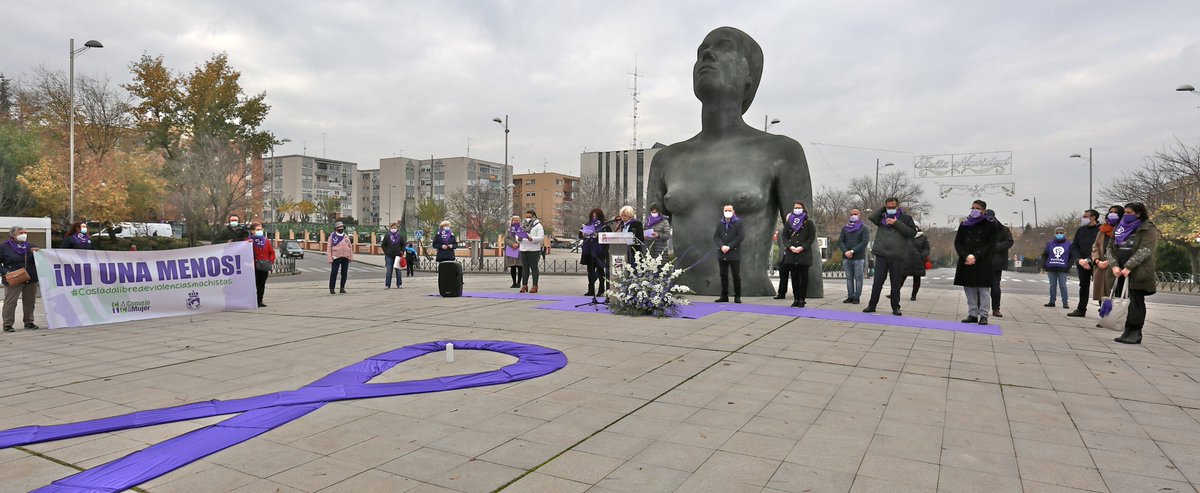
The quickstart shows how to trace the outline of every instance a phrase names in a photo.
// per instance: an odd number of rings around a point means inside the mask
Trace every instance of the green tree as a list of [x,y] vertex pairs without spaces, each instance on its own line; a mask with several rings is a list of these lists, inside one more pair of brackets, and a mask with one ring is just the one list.
[[340,197],[333,196],[320,200],[317,204],[317,211],[322,217],[322,221],[330,223],[336,221],[341,212],[342,208],[341,206],[342,200]]
[[309,200],[304,200],[297,203],[294,208],[294,212],[299,216],[298,221],[300,222],[307,223],[310,221],[311,217],[317,210],[317,205],[313,202]]
[[18,177],[38,162],[40,154],[40,145],[37,135],[14,122],[0,121],[0,208],[7,215],[22,215],[34,205],[34,199],[26,187],[18,181]]
[[2,73],[0,73],[0,122],[5,122],[12,119],[15,106],[15,93],[16,87],[12,80],[8,78]]
[[447,218],[448,213],[447,208],[444,202],[427,197],[418,204],[416,211],[416,216],[421,225],[418,229],[423,229],[426,236],[443,220]]

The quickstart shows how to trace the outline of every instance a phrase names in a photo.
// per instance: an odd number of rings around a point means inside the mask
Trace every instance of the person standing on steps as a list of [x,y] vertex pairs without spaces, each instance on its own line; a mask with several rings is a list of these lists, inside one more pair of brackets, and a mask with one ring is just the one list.
[[1081,226],[1077,228],[1071,242],[1071,252],[1072,258],[1076,259],[1076,270],[1078,274],[1080,287],[1079,300],[1076,309],[1068,314],[1069,317],[1085,317],[1090,297],[1093,269],[1092,249],[1100,232],[1099,213],[1094,208],[1083,212],[1081,219]]
[[720,297],[714,301],[720,303],[729,302],[729,278],[732,271],[734,295],[734,303],[741,303],[740,247],[744,239],[744,232],[741,220],[737,217],[733,206],[727,203],[723,208],[723,218],[716,226],[713,238],[718,250],[718,260],[720,273],[721,289]]
[[994,225],[997,230],[997,241],[990,259],[992,274],[992,282],[990,290],[992,315],[998,318],[1002,318],[1001,307],[1001,297],[1002,293],[1001,284],[1003,273],[1007,269],[1009,252],[1014,244],[1013,236],[1010,228],[1006,226],[1001,222],[997,221],[993,210],[989,209],[984,213],[989,223]]
[[910,240],[916,236],[915,224],[912,218],[902,210],[897,197],[887,198],[884,205],[871,214],[869,221],[877,226],[872,252],[875,256],[875,271],[869,304],[862,312],[869,313],[875,312],[880,299],[883,283],[890,278],[890,286],[892,315],[901,316],[900,291],[910,254]]
[[347,278],[349,265],[353,259],[353,240],[345,232],[345,227],[343,221],[337,221],[334,226],[335,230],[330,236],[327,245],[327,259],[331,266],[329,285],[330,294],[335,294],[335,284],[340,269],[340,293],[346,294],[345,286]]
[[[520,292],[534,294],[538,292],[539,270],[544,239],[544,229],[533,209],[525,212],[525,219],[522,227],[523,233],[520,237],[519,246],[522,269],[522,285]],[[532,276],[532,288],[529,284]]]
[[849,214],[848,222],[839,233],[838,246],[843,253],[843,265],[847,282],[847,297],[842,303],[859,304],[862,291],[865,269],[867,260],[866,255],[870,240],[870,234],[867,228],[863,227],[860,210],[852,209]]
[[954,243],[958,258],[954,282],[955,285],[963,286],[968,304],[968,316],[962,323],[977,323],[982,326],[988,324],[988,311],[993,275],[991,256],[999,231],[993,224],[987,221],[985,216],[986,204],[983,200],[974,200],[967,218],[959,226]]

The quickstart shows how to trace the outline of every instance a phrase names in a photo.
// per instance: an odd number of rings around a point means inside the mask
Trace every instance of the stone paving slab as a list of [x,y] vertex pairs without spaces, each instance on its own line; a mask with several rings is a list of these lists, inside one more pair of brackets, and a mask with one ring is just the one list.
[[[750,313],[719,312],[697,320],[636,318],[542,310],[525,300],[432,297],[435,278],[417,275],[398,290],[382,290],[378,280],[352,279],[346,295],[329,295],[323,282],[269,283],[265,309],[54,331],[18,332],[0,337],[0,427],[54,424],[213,399],[228,399],[297,388],[363,358],[409,344],[445,339],[497,339],[544,345],[564,351],[571,362],[555,374],[524,382],[449,392],[330,403],[303,418],[141,485],[140,490],[155,492],[427,491],[620,492],[675,491],[1195,491],[1200,481],[1200,351],[1199,308],[1152,304],[1142,346],[1119,345],[1091,319],[1071,319],[1060,309],[1043,308],[1041,296],[1006,295],[1000,336]],[[0,450],[0,491],[25,491],[222,419],[217,417]],[[504,355],[457,350],[457,362],[447,364],[439,353],[405,362],[372,382],[398,381],[495,369],[514,360]],[[961,291],[926,282],[919,301],[904,303],[904,315],[954,321],[966,315]],[[554,296],[579,295],[581,278],[548,275],[540,289]],[[471,291],[509,292],[507,276],[468,276]],[[809,308],[858,310],[832,298],[810,301]],[[745,298],[746,303],[787,304],[766,298]],[[830,281],[826,292],[839,293],[841,283]]]

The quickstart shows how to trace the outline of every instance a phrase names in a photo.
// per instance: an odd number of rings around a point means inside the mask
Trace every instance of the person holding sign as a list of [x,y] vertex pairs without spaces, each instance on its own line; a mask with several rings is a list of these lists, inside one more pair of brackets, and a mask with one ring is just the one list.
[[353,243],[351,238],[345,234],[345,228],[342,221],[336,221],[335,226],[335,231],[329,238],[327,249],[327,257],[331,267],[329,290],[331,294],[335,294],[335,282],[340,269],[341,274],[340,283],[340,293],[346,294],[345,286],[347,278],[348,267],[353,258]]
[[[611,232],[611,228],[605,220],[604,212],[598,208],[593,208],[589,214],[589,222],[581,226],[580,232],[582,240],[582,249],[581,263],[587,266],[588,288],[584,296],[603,296],[607,285],[609,246],[599,242],[599,233]],[[599,282],[599,291],[595,290],[597,281]]]
[[13,226],[10,230],[8,240],[0,244],[0,271],[4,288],[4,298],[2,311],[4,332],[13,332],[17,299],[22,299],[24,329],[35,330],[40,328],[34,322],[35,302],[38,285],[38,277],[35,263],[32,257],[33,252],[38,251],[38,247],[28,242],[27,230],[19,226]]
[[265,235],[263,227],[261,223],[253,223],[251,226],[252,235],[250,240],[252,243],[255,262],[255,272],[257,295],[257,303],[258,307],[267,307],[263,302],[266,282],[276,260],[276,252],[271,242]]
[[1047,243],[1042,256],[1045,260],[1043,266],[1047,274],[1049,282],[1049,302],[1044,306],[1053,308],[1056,304],[1056,289],[1061,291],[1062,305],[1065,310],[1070,308],[1068,297],[1067,278],[1071,263],[1071,242],[1066,239],[1066,231],[1064,227],[1059,226],[1054,229],[1054,238]]
[[[522,282],[521,293],[538,293],[539,265],[544,238],[544,229],[533,210],[527,210],[525,216],[524,224],[520,225],[522,230],[518,233],[520,258],[522,265]],[[529,282],[531,275],[533,284],[531,288]]]
[[59,248],[70,249],[95,249],[88,234],[88,229],[85,223],[81,222],[75,222],[71,227],[67,235],[61,243]]
[[519,288],[523,265],[521,261],[519,248],[520,244],[518,234],[521,230],[521,218],[515,215],[510,218],[510,224],[503,241],[504,243],[505,265],[510,271],[510,275],[512,282],[511,288]]
[[713,237],[714,241],[718,247],[718,258],[721,286],[720,296],[715,302],[719,303],[728,302],[729,275],[732,270],[735,303],[741,303],[740,247],[744,239],[744,231],[741,219],[737,217],[733,205],[727,204],[723,207],[723,218],[716,227]]
[[661,214],[658,204],[652,204],[649,210],[649,214],[646,220],[643,224],[645,242],[647,245],[647,250],[651,256],[656,257],[660,256],[666,251],[671,235],[671,225],[668,217]]

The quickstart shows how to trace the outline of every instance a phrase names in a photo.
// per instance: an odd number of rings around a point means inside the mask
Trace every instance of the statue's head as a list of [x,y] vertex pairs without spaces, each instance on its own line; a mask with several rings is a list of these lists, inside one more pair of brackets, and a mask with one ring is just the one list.
[[763,69],[763,52],[757,42],[741,30],[730,27],[720,27],[710,32],[699,46],[693,72],[693,83],[695,96],[703,102],[719,100],[723,96],[737,97],[741,102],[742,113],[748,110],[756,93]]

